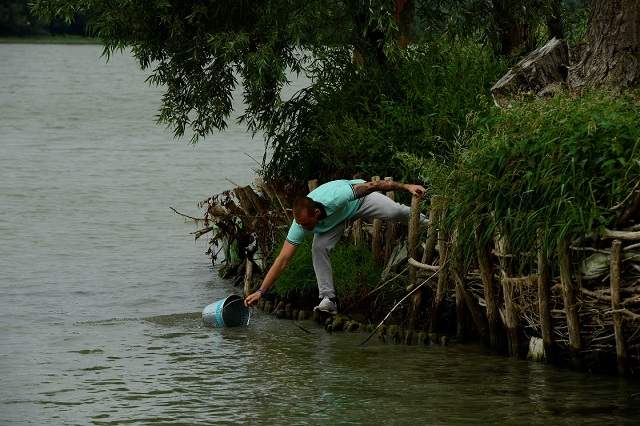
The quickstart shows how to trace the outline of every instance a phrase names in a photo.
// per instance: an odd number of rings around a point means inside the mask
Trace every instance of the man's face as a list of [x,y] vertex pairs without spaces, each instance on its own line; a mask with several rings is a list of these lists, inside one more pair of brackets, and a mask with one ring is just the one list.
[[299,211],[294,211],[294,217],[297,223],[304,229],[310,231],[314,229],[319,219],[321,213],[319,209],[309,210],[303,209]]

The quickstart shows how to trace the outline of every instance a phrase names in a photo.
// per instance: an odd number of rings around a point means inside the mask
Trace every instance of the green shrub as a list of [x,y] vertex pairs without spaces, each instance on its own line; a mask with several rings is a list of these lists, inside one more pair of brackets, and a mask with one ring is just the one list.
[[640,104],[637,94],[617,96],[604,93],[590,93],[577,98],[566,94],[546,101],[538,99],[521,103],[508,110],[495,110],[489,118],[479,121],[477,131],[471,138],[468,147],[460,150],[454,162],[447,165],[432,162],[421,169],[424,177],[430,180],[431,192],[446,197],[450,210],[449,223],[465,227],[462,237],[473,238],[473,228],[478,228],[486,239],[490,238],[496,225],[509,237],[515,250],[525,251],[535,247],[536,232],[541,229],[547,248],[554,248],[558,239],[566,235],[578,237],[590,234],[604,227],[614,226],[622,210],[610,209],[626,198],[638,181],[640,169],[640,126]]
[[[379,281],[381,270],[380,266],[376,265],[369,250],[362,246],[358,246],[345,242],[339,242],[332,251],[331,258],[335,285],[337,294],[343,303],[357,297],[365,290],[374,287]],[[317,284],[312,263],[312,255],[311,251],[312,239],[308,237],[298,248],[294,256],[274,286],[273,293],[286,298],[294,297],[298,299],[302,298],[315,299],[318,295]]]
[[[405,175],[398,161],[391,161],[394,155],[400,151],[423,155],[431,154],[446,155],[451,152],[454,143],[466,126],[467,115],[472,112],[487,111],[492,104],[489,94],[489,88],[505,70],[505,65],[494,57],[490,49],[475,43],[435,41],[416,45],[398,53],[385,68],[360,67],[352,63],[351,51],[336,55],[335,75],[324,76],[311,87],[302,91],[287,105],[282,105],[281,126],[278,132],[268,136],[274,151],[266,172],[267,176],[291,178],[304,181],[313,178],[324,180],[355,174],[393,176],[397,179],[411,179],[416,176]],[[287,121],[293,110],[297,111],[294,121]]]

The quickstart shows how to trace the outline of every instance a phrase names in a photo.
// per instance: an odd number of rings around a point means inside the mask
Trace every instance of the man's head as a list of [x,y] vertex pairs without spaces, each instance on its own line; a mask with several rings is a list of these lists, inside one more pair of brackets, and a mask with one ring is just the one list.
[[293,214],[296,221],[300,226],[306,230],[313,230],[323,214],[317,202],[308,197],[301,197],[294,200],[293,210]]

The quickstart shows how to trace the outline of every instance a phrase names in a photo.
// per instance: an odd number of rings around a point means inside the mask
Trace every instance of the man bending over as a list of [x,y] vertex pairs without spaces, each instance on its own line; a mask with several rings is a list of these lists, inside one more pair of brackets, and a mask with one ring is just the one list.
[[[312,253],[313,265],[319,289],[320,303],[315,309],[333,314],[337,313],[336,297],[329,254],[343,233],[346,221],[350,219],[379,219],[395,222],[408,222],[410,207],[395,202],[378,191],[391,191],[404,190],[421,197],[425,192],[423,186],[389,181],[366,182],[358,178],[357,180],[335,180],[321,185],[304,197],[296,198],[293,208],[294,220],[290,228],[282,249],[266,275],[259,289],[245,298],[245,305],[250,306],[256,303],[274,284],[307,234],[313,233]],[[421,214],[421,221],[426,222],[425,218]]]

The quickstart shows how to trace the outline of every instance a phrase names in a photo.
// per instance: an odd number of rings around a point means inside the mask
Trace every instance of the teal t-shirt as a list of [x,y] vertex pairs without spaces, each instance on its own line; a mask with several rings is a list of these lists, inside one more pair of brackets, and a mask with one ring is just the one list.
[[287,235],[287,241],[295,245],[299,245],[304,240],[305,236],[312,233],[321,234],[326,232],[332,229],[340,223],[354,216],[362,204],[362,199],[357,199],[354,191],[352,185],[366,182],[360,178],[354,180],[337,180],[328,182],[321,185],[307,195],[310,198],[324,206],[326,214],[325,218],[319,221],[313,231],[307,231],[294,220]]

